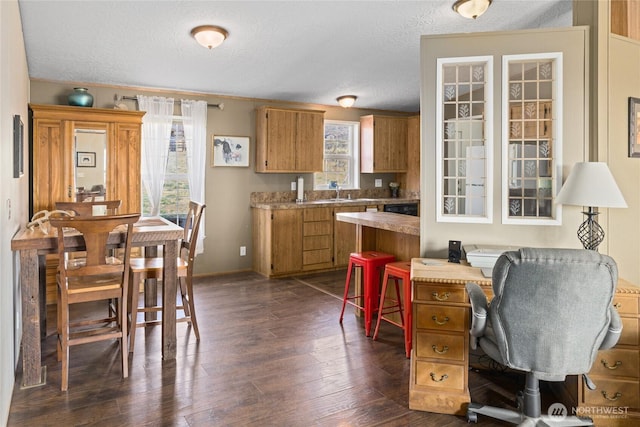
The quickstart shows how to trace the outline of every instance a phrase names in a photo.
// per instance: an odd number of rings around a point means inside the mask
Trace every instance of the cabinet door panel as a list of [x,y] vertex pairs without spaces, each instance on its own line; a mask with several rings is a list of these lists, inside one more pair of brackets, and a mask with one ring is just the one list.
[[276,210],[272,212],[273,216],[271,227],[272,227],[272,272],[275,274],[302,270],[302,217],[301,210],[295,209],[285,210]]
[[107,189],[108,187],[107,197],[122,200],[122,202],[119,212],[124,213],[137,212],[141,212],[141,194],[140,187],[141,179],[140,172],[141,154],[140,144],[141,132],[139,126],[126,124],[115,124],[115,129],[109,131],[114,132],[117,136],[114,143],[109,145]]
[[299,112],[297,120],[297,157],[296,170],[311,172],[323,171],[323,145],[317,143],[324,140],[324,114]]
[[73,165],[71,139],[66,137],[66,133],[71,132],[70,128],[64,121],[56,120],[37,120],[34,125],[33,158],[33,182],[38,183],[33,192],[33,213],[42,210],[54,210],[56,201],[72,201]]
[[296,125],[297,115],[295,112],[279,110],[269,110],[267,121],[267,169],[273,171],[292,171],[295,169],[296,147],[295,141],[296,135]]
[[[348,265],[350,253],[356,251],[356,225],[334,219],[334,265],[337,267],[345,267]],[[335,219],[335,214],[343,212],[363,212],[366,207],[336,207],[334,210],[334,217]]]

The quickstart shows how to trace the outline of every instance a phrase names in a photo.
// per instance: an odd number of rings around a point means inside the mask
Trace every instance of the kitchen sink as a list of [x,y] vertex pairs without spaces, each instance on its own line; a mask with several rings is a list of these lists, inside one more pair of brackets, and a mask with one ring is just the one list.
[[323,199],[306,202],[309,203],[327,203],[348,202],[370,202],[375,201],[378,199],[368,198],[351,198],[353,199],[345,198],[332,198],[328,199]]

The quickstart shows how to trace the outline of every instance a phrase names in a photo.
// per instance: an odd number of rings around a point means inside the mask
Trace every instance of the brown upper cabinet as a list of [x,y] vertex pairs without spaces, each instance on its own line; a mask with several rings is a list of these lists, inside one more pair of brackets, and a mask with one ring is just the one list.
[[256,161],[255,168],[256,172],[317,172],[323,170],[324,134],[324,111],[310,110],[284,109],[264,106],[258,108],[256,114]]
[[407,117],[370,115],[361,117],[360,121],[361,135],[361,173],[407,172]]
[[140,212],[141,206],[141,128],[143,112],[53,105],[42,105],[30,104],[30,168],[31,172],[30,215],[41,210],[53,210],[57,201],[80,201],[87,194],[98,195],[107,199],[120,199],[122,203],[119,212]]
[[620,35],[636,40],[640,40],[640,3],[636,0],[611,0],[611,32]]

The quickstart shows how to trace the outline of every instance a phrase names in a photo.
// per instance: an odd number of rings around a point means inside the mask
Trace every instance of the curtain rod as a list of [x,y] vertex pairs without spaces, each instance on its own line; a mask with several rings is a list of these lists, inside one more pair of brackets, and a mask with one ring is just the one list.
[[[137,101],[137,97],[133,96],[120,96],[117,94],[115,94],[114,97],[115,102],[117,102],[121,100],[132,100]],[[219,109],[222,110],[224,109],[224,103],[215,104],[211,104],[207,103],[207,107],[214,107]]]

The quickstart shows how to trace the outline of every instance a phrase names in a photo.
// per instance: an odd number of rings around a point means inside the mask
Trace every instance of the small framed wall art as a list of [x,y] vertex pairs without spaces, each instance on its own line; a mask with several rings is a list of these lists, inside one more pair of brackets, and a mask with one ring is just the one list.
[[23,135],[24,127],[20,115],[14,115],[13,120],[13,148],[14,170],[13,177],[18,178],[24,175],[24,150]]
[[211,166],[221,166],[244,167],[249,167],[249,159],[250,137],[244,136],[218,136],[214,135],[212,138],[212,161]]
[[96,152],[76,152],[76,167],[85,167],[96,168]]
[[640,157],[640,98],[629,97],[629,157]]

